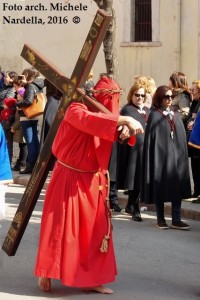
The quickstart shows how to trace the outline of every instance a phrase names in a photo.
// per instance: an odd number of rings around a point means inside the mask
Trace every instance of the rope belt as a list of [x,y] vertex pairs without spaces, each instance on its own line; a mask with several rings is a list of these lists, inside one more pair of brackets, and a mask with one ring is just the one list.
[[58,162],[62,165],[70,169],[74,170],[78,172],[91,173],[96,173],[99,171],[97,170],[93,171],[89,171],[77,169],[70,166],[64,163],[59,160],[56,161]]

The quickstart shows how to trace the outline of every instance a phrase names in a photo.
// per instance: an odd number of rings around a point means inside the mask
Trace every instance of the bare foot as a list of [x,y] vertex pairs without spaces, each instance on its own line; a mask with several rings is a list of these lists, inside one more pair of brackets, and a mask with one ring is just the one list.
[[114,293],[113,290],[112,290],[109,288],[107,288],[103,286],[98,286],[94,287],[83,288],[81,289],[85,292],[89,292],[87,293],[91,292],[95,292],[103,294],[112,294]]
[[38,284],[41,290],[47,292],[51,291],[51,279],[49,278],[39,277],[38,282]]

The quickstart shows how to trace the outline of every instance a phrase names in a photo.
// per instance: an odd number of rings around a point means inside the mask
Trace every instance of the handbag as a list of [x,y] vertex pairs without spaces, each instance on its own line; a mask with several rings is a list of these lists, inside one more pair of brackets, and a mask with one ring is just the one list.
[[39,94],[35,94],[33,103],[29,106],[22,109],[27,118],[29,119],[42,115],[44,112],[45,105],[46,103],[46,99],[43,93],[37,93]]

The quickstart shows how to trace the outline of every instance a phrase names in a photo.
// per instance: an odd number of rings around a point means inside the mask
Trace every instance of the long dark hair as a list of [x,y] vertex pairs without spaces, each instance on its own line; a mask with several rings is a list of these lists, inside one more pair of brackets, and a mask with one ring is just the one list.
[[31,68],[24,69],[22,73],[22,75],[24,75],[26,79],[27,82],[31,82],[35,80],[35,78],[40,76],[40,74],[35,68],[31,67]]
[[175,72],[169,77],[171,78],[169,78],[172,84],[172,88],[176,90],[178,89],[182,89],[186,91],[190,91],[189,90],[187,79],[185,74],[181,72]]
[[162,101],[168,91],[172,89],[165,85],[161,85],[163,86],[159,86],[156,90],[152,100],[152,105],[156,108],[160,108],[162,105]]

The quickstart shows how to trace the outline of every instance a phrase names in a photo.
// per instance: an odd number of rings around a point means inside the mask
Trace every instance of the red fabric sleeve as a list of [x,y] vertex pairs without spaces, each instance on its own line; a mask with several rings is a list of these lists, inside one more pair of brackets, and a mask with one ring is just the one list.
[[79,103],[72,103],[68,109],[64,119],[66,121],[72,126],[81,131],[94,136],[97,136],[102,139],[110,141],[114,141],[116,139],[117,125],[118,116],[112,114],[96,113],[88,111],[87,107],[83,104]]

